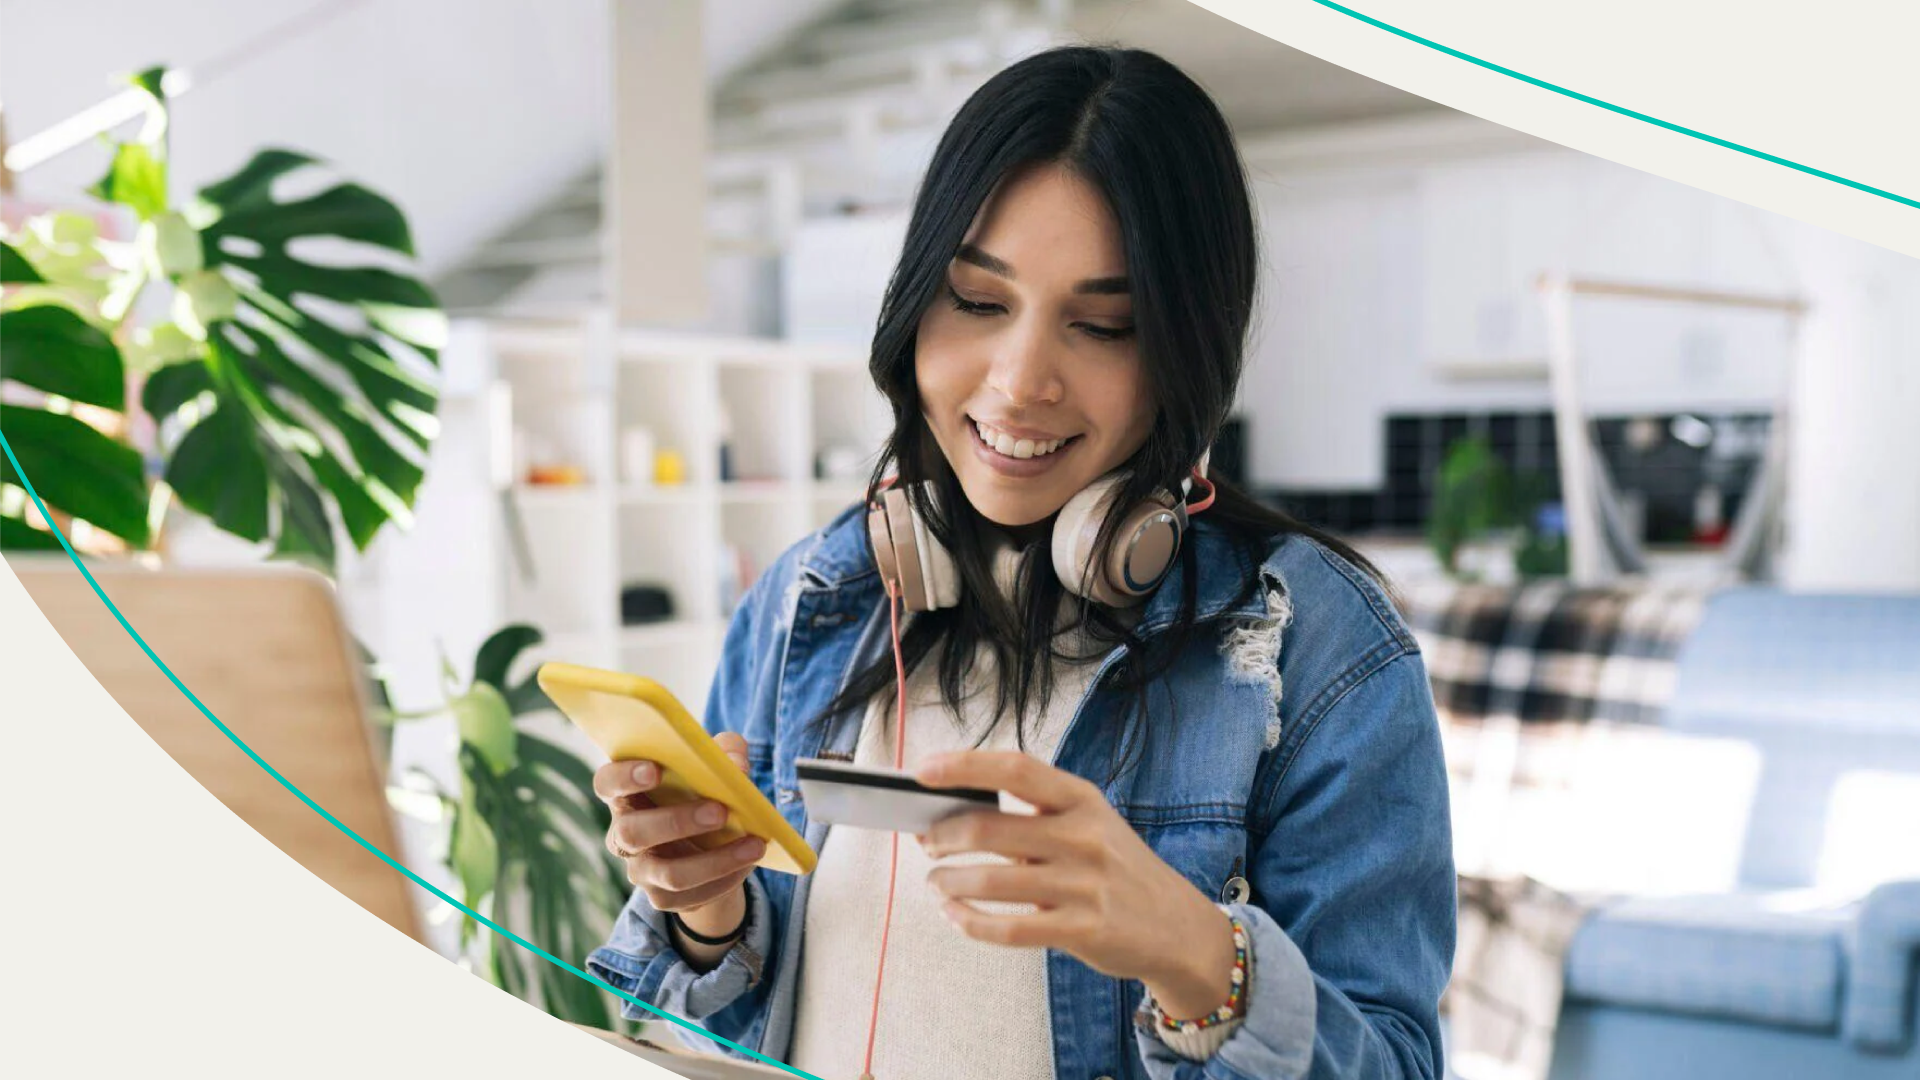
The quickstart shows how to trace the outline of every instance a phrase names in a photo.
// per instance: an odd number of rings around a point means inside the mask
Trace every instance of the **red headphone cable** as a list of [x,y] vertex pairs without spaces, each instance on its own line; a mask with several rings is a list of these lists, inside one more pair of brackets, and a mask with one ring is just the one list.
[[[899,846],[899,833],[891,834],[891,852],[887,899],[883,921],[868,1038],[860,1080],[873,1080],[872,1063],[887,950],[896,889]],[[898,604],[899,594],[894,583],[888,580],[886,586],[891,634],[897,681],[896,701],[897,707],[895,769],[904,771],[905,764],[906,682],[899,625]]]

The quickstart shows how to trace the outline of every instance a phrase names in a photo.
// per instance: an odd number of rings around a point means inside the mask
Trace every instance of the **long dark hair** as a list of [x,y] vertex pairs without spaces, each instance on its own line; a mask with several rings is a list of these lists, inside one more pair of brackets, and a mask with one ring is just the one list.
[[[1157,489],[1173,491],[1217,434],[1235,396],[1256,295],[1257,232],[1247,179],[1228,125],[1207,93],[1174,65],[1150,51],[1118,47],[1064,46],[1037,53],[997,73],[965,102],[945,130],[918,189],[900,258],[886,291],[871,348],[870,374],[893,408],[894,426],[871,477],[869,493],[895,468],[903,485],[930,480],[937,502],[913,501],[936,539],[953,554],[962,579],[960,604],[914,617],[902,641],[909,672],[938,650],[940,688],[955,717],[980,643],[989,645],[996,664],[992,721],[977,733],[982,741],[1010,708],[1016,714],[1018,743],[1026,746],[1029,719],[1050,700],[1052,659],[1067,658],[1056,624],[1064,592],[1041,540],[1028,549],[1011,600],[994,584],[990,526],[970,505],[923,418],[915,376],[915,344],[920,319],[942,293],[948,267],[982,205],[1001,179],[1030,165],[1060,164],[1102,193],[1119,224],[1133,300],[1133,323],[1157,417],[1148,439],[1123,466],[1129,474],[1113,506],[1130,507]],[[1117,685],[1136,694],[1138,720],[1146,716],[1147,690],[1185,648],[1195,629],[1195,545],[1184,544],[1181,553],[1184,589],[1175,623],[1147,647],[1128,622],[1097,603],[1080,602],[1078,623],[1101,652],[1120,642],[1130,647]],[[1310,535],[1369,572],[1373,568],[1348,546],[1216,479],[1217,499],[1204,520],[1227,532],[1257,566],[1276,537],[1292,532]],[[855,673],[824,715],[862,706],[893,687],[894,665],[890,655]],[[1117,523],[1110,515],[1096,546],[1103,549]],[[1249,575],[1241,600],[1261,585]]]

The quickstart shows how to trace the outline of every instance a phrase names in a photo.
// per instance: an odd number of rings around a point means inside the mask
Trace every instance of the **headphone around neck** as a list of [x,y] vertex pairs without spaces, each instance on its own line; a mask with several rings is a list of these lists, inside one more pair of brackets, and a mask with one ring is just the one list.
[[[1104,558],[1095,553],[1099,533],[1128,474],[1122,471],[1107,473],[1076,494],[1060,510],[1051,532],[1051,560],[1057,577],[1069,592],[1108,606],[1127,607],[1142,602],[1172,570],[1191,517],[1211,506],[1216,491],[1206,476],[1208,454],[1203,454],[1176,496],[1161,488],[1127,510],[1120,520]],[[952,555],[935,538],[906,492],[889,476],[868,502],[867,526],[878,570],[888,587],[902,597],[907,611],[925,611],[956,606],[960,597],[961,577]],[[915,486],[925,504],[935,503],[935,488],[924,480]],[[1198,503],[1186,502],[1196,480],[1206,491]]]

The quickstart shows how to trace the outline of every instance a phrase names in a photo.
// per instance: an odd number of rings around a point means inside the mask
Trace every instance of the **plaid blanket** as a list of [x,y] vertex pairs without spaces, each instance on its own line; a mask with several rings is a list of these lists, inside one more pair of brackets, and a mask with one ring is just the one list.
[[1649,737],[1673,688],[1677,648],[1697,622],[1707,593],[1701,589],[1640,584],[1613,588],[1575,588],[1561,581],[1508,587],[1440,583],[1405,590],[1408,620],[1423,649],[1442,726],[1451,783],[1460,889],[1460,928],[1453,980],[1441,1007],[1448,1018],[1451,1073],[1465,1080],[1537,1080],[1547,1074],[1562,994],[1565,953],[1575,931],[1603,894],[1550,888],[1544,853],[1564,854],[1565,842],[1555,844],[1553,823],[1581,810],[1571,792],[1595,739],[1619,738],[1621,732]]

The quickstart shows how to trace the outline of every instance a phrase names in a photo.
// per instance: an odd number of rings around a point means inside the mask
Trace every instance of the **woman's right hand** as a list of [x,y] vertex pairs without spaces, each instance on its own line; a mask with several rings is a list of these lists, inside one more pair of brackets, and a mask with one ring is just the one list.
[[[708,799],[661,808],[647,794],[660,784],[660,767],[652,761],[628,760],[604,764],[594,773],[594,790],[614,814],[606,838],[607,850],[627,863],[629,881],[643,890],[655,910],[677,913],[694,932],[718,937],[732,932],[744,916],[744,882],[765,850],[765,841],[749,836],[711,850],[702,850],[692,839],[718,830],[726,821],[727,807]],[[738,733],[726,732],[715,737],[735,765],[747,771],[746,742]]]

